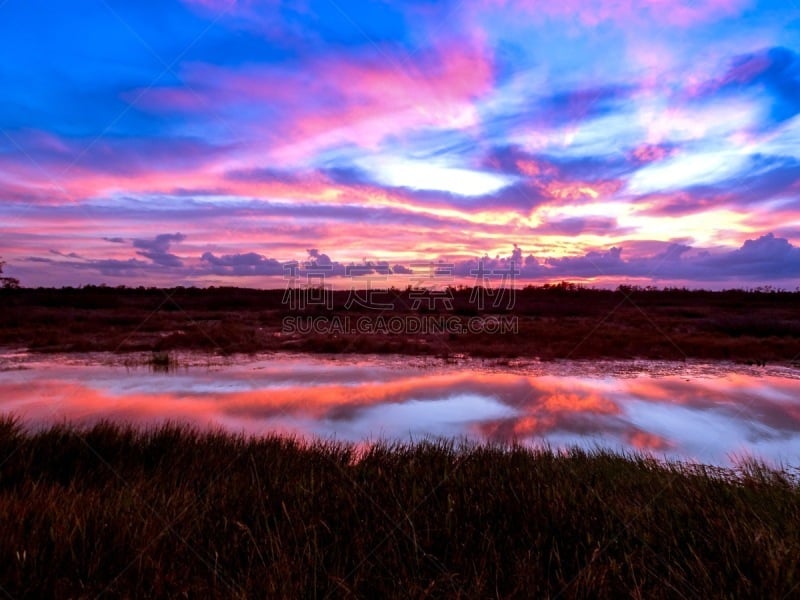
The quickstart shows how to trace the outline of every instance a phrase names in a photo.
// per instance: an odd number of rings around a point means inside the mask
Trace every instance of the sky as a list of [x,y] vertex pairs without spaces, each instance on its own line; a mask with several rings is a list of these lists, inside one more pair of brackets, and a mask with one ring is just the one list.
[[70,3],[0,0],[0,243],[4,272],[30,287],[92,284],[279,287],[320,268],[339,288],[374,277],[402,287],[437,262],[459,283],[475,278],[477,264],[497,275],[514,263],[520,280],[534,283],[567,280],[593,285],[676,285],[714,289],[770,286],[793,290],[800,285],[800,0],[469,0],[297,0],[76,0]]

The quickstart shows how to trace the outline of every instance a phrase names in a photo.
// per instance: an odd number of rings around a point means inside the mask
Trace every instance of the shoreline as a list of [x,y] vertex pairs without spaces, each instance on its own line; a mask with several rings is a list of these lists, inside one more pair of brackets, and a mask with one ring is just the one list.
[[168,360],[171,367],[180,370],[235,367],[268,364],[275,359],[292,359],[314,361],[334,366],[352,361],[371,362],[378,366],[390,366],[397,363],[410,364],[416,368],[429,370],[463,368],[473,372],[504,372],[535,375],[554,375],[592,377],[611,375],[617,377],[645,375],[653,377],[687,375],[699,377],[736,373],[758,376],[800,377],[800,363],[788,361],[758,365],[738,360],[690,358],[683,359],[623,358],[556,358],[544,360],[534,357],[492,357],[461,355],[445,357],[421,354],[413,355],[398,353],[353,353],[339,354],[320,352],[273,350],[228,354],[205,350],[183,349],[164,351],[44,351],[19,347],[0,346],[0,370],[27,368],[27,364],[58,362],[83,366],[91,365],[137,369],[150,367],[161,358]]

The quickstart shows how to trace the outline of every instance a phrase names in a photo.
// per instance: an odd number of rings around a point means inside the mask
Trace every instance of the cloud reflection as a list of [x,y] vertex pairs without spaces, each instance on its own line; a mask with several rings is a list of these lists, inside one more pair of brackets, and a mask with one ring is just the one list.
[[767,459],[797,461],[796,449],[800,440],[800,380],[792,373],[734,373],[722,365],[698,378],[684,372],[654,376],[642,372],[635,376],[581,375],[581,363],[570,364],[566,373],[552,374],[538,365],[506,372],[474,363],[473,368],[438,366],[408,367],[384,358],[347,364],[300,357],[230,365],[209,370],[196,367],[167,376],[140,369],[47,361],[30,369],[0,371],[0,382],[5,392],[2,410],[20,414],[31,423],[46,423],[64,419],[86,421],[108,418],[143,424],[173,419],[202,426],[219,425],[232,430],[259,433],[274,431],[359,441],[381,437],[393,439],[443,435],[503,442],[597,445],[725,464],[733,453],[764,452]]

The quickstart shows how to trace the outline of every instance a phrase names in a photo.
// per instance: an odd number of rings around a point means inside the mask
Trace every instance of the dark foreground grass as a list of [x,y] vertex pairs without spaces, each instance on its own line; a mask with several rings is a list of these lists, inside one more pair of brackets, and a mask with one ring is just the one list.
[[365,450],[335,443],[304,443],[282,437],[247,438],[170,426],[144,431],[104,423],[84,430],[61,426],[30,434],[8,419],[0,422],[0,594],[15,598],[66,597],[270,597],[625,598],[779,598],[800,596],[800,490],[791,477],[753,464],[737,472],[663,465],[645,458],[575,450],[563,455],[542,451],[433,442],[414,445],[377,445]]

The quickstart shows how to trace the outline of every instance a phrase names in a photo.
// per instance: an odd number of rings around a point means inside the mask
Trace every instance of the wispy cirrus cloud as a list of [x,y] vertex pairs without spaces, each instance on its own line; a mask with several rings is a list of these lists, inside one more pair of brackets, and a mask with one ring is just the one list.
[[[338,144],[354,144],[374,149],[387,136],[411,129],[469,127],[477,124],[478,116],[473,102],[491,89],[492,79],[491,57],[475,40],[464,39],[446,41],[409,61],[407,56],[388,47],[345,58],[336,55],[310,58],[295,64],[224,67],[207,64],[188,64],[183,74],[184,86],[147,89],[136,106],[159,114],[207,118],[222,114],[222,128],[230,127],[234,136],[241,136],[280,159],[302,158],[307,154]],[[136,98],[142,91],[132,90],[129,94]]]
[[[85,6],[78,21],[75,12],[54,4],[44,17],[32,5],[11,2],[3,8],[0,47],[19,59],[0,66],[4,84],[0,96],[0,256],[32,282],[78,282],[119,272],[140,281],[210,281],[213,277],[262,285],[286,261],[304,259],[308,248],[326,248],[333,265],[348,265],[368,257],[378,265],[402,265],[414,258],[451,260],[465,264],[480,256],[508,256],[513,243],[525,249],[529,277],[685,278],[700,285],[738,274],[746,281],[787,279],[800,238],[800,206],[797,201],[800,154],[800,34],[789,24],[800,15],[795,6],[763,0],[529,2],[489,0],[463,5],[456,2],[277,2],[270,0],[170,0],[157,5],[147,0],[136,5]],[[755,260],[756,247],[774,259]]]
[[643,21],[653,21],[663,24],[684,27],[694,26],[715,19],[737,15],[750,4],[747,0],[702,0],[698,1],[684,0],[570,0],[555,3],[544,0],[527,1],[523,0],[482,0],[488,8],[509,7],[525,12],[535,18],[551,18],[577,20],[585,27],[592,27],[608,22],[618,23],[625,26],[635,25]]

